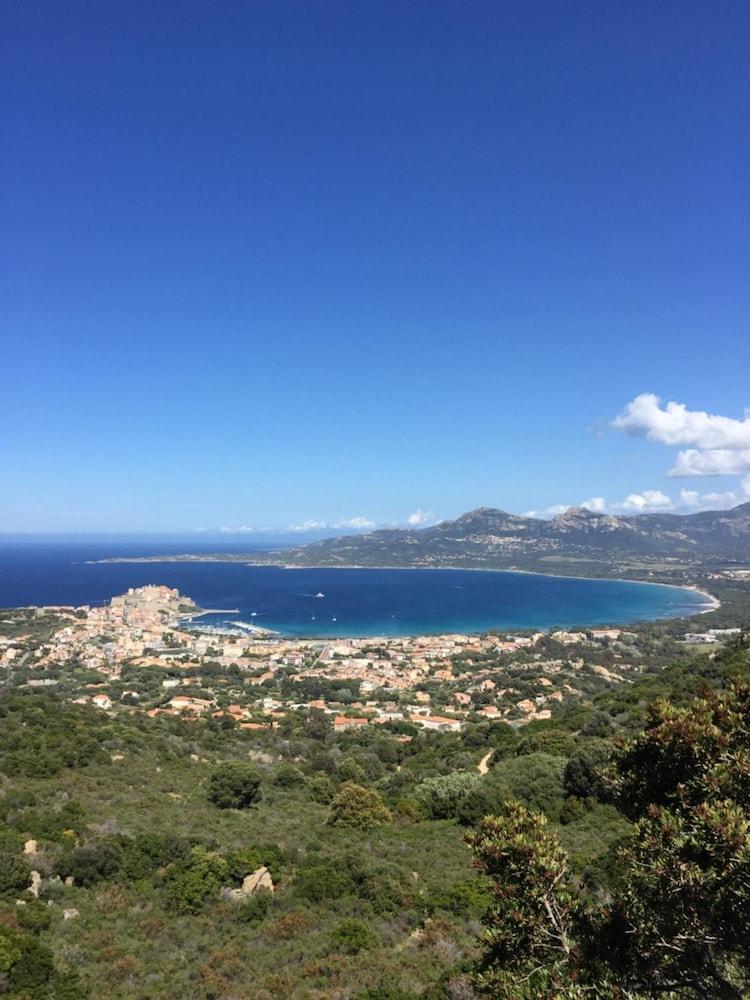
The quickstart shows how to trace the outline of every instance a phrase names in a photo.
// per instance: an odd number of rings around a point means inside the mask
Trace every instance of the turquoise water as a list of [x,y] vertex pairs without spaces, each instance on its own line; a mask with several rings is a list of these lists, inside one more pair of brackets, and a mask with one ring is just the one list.
[[[287,569],[230,563],[121,563],[91,564],[87,560],[118,556],[149,554],[147,544],[5,543],[0,544],[0,606],[101,603],[133,586],[157,582],[178,588],[202,607],[239,609],[236,615],[205,616],[201,621],[210,625],[246,621],[292,636],[395,636],[421,633],[462,632],[622,624],[695,614],[706,604],[704,596],[680,588],[611,580],[588,580],[514,573],[455,570]],[[166,552],[162,542],[155,553]]]

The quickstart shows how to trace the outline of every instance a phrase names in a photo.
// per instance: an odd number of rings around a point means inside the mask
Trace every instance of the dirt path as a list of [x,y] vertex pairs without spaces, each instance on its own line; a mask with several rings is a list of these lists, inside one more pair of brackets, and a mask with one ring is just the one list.
[[489,761],[492,756],[493,751],[491,750],[483,757],[477,766],[477,768],[480,774],[483,775],[487,774],[489,769],[488,764]]

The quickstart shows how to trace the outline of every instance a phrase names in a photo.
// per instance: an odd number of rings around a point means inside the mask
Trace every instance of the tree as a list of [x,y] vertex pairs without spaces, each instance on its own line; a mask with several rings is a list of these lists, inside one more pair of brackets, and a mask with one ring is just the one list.
[[493,901],[485,918],[485,951],[478,980],[481,989],[496,998],[560,996],[566,982],[571,951],[571,926],[577,903],[568,886],[569,873],[567,857],[555,833],[549,831],[547,817],[531,811],[519,802],[511,801],[506,804],[506,816],[486,816],[476,831],[468,834],[467,839],[474,851],[476,867],[492,880]]
[[682,710],[660,701],[651,708],[645,730],[621,750],[616,760],[612,787],[624,812],[637,821],[634,832],[621,854],[623,874],[606,928],[616,946],[609,958],[618,964],[618,973],[637,985],[645,978],[653,992],[674,989],[682,996],[745,997],[750,989],[750,684],[736,682],[725,693],[710,692]]
[[61,861],[60,868],[61,875],[73,877],[77,885],[89,886],[117,875],[122,869],[124,862],[124,853],[122,845],[114,837],[92,842],[76,848]]
[[300,786],[305,784],[305,776],[302,771],[293,764],[289,763],[285,763],[280,766],[273,779],[275,785],[284,788],[291,788]]
[[541,752],[535,752],[501,760],[492,770],[493,779],[504,783],[508,788],[512,797],[522,802],[531,809],[542,811],[552,819],[556,819],[563,804],[563,788],[562,781],[566,763],[565,758]]
[[248,807],[261,799],[261,777],[254,767],[239,761],[231,761],[222,764],[213,771],[210,777],[208,797],[210,801],[220,808],[229,808],[242,809]]
[[377,937],[371,929],[363,922],[355,918],[349,918],[340,922],[331,934],[332,941],[339,948],[347,954],[356,955],[363,951],[371,949],[378,946],[379,942]]
[[345,782],[340,787],[331,804],[328,819],[329,825],[366,831],[377,825],[391,821],[391,814],[376,791],[351,782]]
[[415,789],[415,796],[431,819],[453,818],[458,815],[462,805],[468,796],[478,788],[481,780],[479,774],[475,773],[458,771],[447,775],[443,775],[425,779]]
[[735,682],[724,692],[711,692],[682,709],[660,701],[650,709],[645,729],[616,753],[609,779],[610,793],[636,825],[619,852],[619,868],[605,902],[588,902],[574,889],[558,839],[546,829],[546,820],[517,804],[509,805],[506,817],[487,817],[470,837],[478,867],[492,879],[494,900],[487,917],[487,946],[479,982],[495,998],[541,998],[591,996],[622,998],[668,997],[737,1000],[750,995],[750,684]]
[[195,914],[200,911],[209,897],[217,895],[222,885],[228,880],[230,874],[229,863],[217,853],[208,851],[203,848],[195,848],[188,859],[177,861],[170,870],[167,882],[167,895],[170,902],[178,912]]
[[3,851],[0,855],[0,895],[19,893],[29,885],[29,867],[21,857]]

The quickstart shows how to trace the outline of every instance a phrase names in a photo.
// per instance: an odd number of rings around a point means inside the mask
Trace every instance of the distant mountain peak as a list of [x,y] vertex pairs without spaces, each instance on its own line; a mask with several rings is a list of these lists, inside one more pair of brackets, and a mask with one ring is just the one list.
[[563,522],[578,519],[589,519],[598,517],[600,515],[586,507],[580,506],[573,506],[555,516],[553,522]]
[[479,507],[430,527],[381,529],[365,534],[328,539],[289,550],[275,551],[269,560],[291,565],[408,567],[530,568],[548,572],[568,562],[570,568],[580,567],[587,575],[593,571],[606,575],[635,559],[641,571],[650,562],[680,564],[750,563],[750,501],[728,511],[706,511],[694,514],[655,514],[623,516],[594,511],[580,506],[570,508],[550,521],[517,515],[492,507]]

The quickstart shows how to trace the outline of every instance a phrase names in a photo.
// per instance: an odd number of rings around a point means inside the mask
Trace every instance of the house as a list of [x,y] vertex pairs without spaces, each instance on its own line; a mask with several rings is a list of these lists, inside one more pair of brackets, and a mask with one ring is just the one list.
[[333,725],[334,731],[344,731],[349,729],[368,725],[370,721],[366,718],[339,716],[335,716]]
[[168,702],[168,706],[173,712],[180,713],[184,712],[195,714],[202,714],[214,706],[214,701],[186,696],[175,696]]
[[460,731],[463,725],[461,721],[439,716],[419,715],[411,715],[410,721],[421,726],[426,729],[440,731]]

